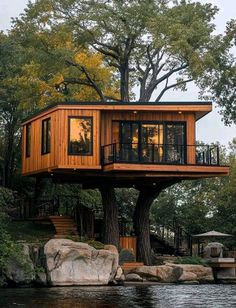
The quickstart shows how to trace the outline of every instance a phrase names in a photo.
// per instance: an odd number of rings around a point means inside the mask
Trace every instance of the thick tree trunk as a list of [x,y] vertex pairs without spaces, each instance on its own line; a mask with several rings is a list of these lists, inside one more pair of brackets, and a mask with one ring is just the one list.
[[149,223],[149,216],[150,208],[154,199],[158,196],[162,189],[153,191],[149,190],[140,190],[139,196],[137,202],[134,213],[134,226],[135,234],[137,237],[137,256],[138,260],[144,262],[145,265],[151,265],[151,251]]
[[129,102],[129,70],[128,59],[124,61],[120,67],[120,91],[121,101],[124,102]]
[[137,236],[137,256],[138,260],[144,262],[145,265],[151,265],[151,255],[150,232],[150,227],[149,220],[150,208],[153,202],[158,196],[162,190],[176,183],[177,182],[171,181],[167,181],[169,182],[164,182],[154,187],[152,186],[138,189],[140,190],[138,199],[136,205],[133,218],[135,235]]
[[119,245],[119,233],[118,212],[118,206],[116,200],[114,187],[112,186],[107,185],[99,188],[102,198],[104,214],[103,227],[103,239],[102,239],[104,244],[110,244],[115,245],[118,249]]

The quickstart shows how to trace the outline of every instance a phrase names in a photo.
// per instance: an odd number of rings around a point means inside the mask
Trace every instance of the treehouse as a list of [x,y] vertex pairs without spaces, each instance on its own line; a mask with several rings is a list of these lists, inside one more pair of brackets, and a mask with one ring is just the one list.
[[150,103],[118,103],[114,102],[104,103],[83,103],[60,103],[49,106],[36,114],[26,119],[23,123],[23,159],[22,173],[26,176],[44,177],[49,176],[59,181],[72,181],[95,187],[103,180],[111,182],[117,187],[133,186],[149,182],[154,184],[167,178],[175,178],[192,179],[206,177],[227,175],[229,171],[228,167],[220,165],[219,148],[215,145],[208,145],[196,144],[195,135],[196,122],[212,110],[212,104],[208,102],[172,102]]

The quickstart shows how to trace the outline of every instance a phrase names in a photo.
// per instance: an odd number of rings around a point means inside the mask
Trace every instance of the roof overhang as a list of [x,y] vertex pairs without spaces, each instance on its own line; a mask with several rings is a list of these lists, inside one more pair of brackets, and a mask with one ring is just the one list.
[[196,120],[198,120],[207,114],[212,111],[212,102],[207,101],[207,102],[151,102],[125,102],[121,103],[115,102],[109,102],[105,103],[101,102],[72,102],[56,103],[48,106],[40,110],[39,111],[23,120],[22,125],[24,125],[31,121],[41,117],[43,117],[54,111],[59,110],[74,110],[78,109],[82,110],[86,110],[123,111],[139,111],[174,112],[182,113],[185,112],[193,112],[196,116]]

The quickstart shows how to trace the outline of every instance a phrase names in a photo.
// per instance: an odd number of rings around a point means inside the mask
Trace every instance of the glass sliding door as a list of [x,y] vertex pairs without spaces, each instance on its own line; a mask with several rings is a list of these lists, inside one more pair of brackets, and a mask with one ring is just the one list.
[[142,161],[145,162],[155,163],[159,163],[163,162],[163,156],[164,152],[163,145],[163,124],[142,124],[141,127],[141,149]]
[[171,122],[165,122],[159,123],[135,121],[114,121],[112,131],[113,134],[112,139],[111,154],[116,161],[124,162],[145,163],[156,164],[160,163],[175,164],[185,164],[186,160],[186,140],[185,123]]
[[178,123],[168,124],[167,122],[166,126],[165,155],[165,159],[167,163],[184,164],[186,160],[186,142],[185,125],[182,123]]
[[139,123],[135,122],[121,122],[120,125],[120,141],[119,150],[118,148],[120,155],[119,160],[123,161],[134,162],[138,162],[139,160]]

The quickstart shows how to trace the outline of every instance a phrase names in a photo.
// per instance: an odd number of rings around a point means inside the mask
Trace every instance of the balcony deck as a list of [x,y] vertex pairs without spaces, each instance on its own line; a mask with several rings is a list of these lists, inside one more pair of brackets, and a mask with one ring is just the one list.
[[211,177],[227,175],[229,174],[229,166],[221,166],[213,165],[209,166],[203,165],[174,165],[167,164],[169,165],[161,164],[137,164],[117,163],[118,162],[110,164],[104,166],[103,169],[106,172],[120,172],[125,171],[140,172],[145,172],[147,176],[152,177],[173,177],[194,178]]
[[102,146],[102,159],[103,171],[108,173],[127,172],[134,172],[134,175],[139,173],[149,177],[172,177],[195,178],[210,177],[228,175],[229,173],[229,167],[220,165],[220,158],[218,146],[212,145],[195,145],[147,144],[142,145],[142,144],[133,143],[127,144],[115,143],[113,144]]

